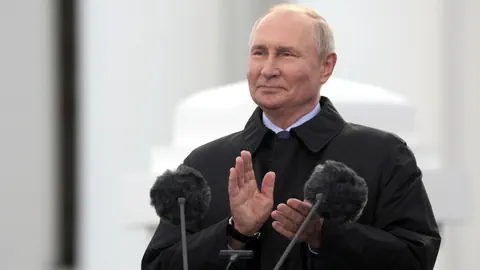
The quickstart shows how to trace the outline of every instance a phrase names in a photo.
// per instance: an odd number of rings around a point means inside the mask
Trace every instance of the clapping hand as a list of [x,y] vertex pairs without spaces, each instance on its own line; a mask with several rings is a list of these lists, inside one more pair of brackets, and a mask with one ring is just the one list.
[[228,190],[229,192],[230,206],[235,228],[244,235],[252,236],[259,230],[268,219],[273,207],[273,195],[275,176],[274,172],[268,172],[264,177],[262,183],[261,190],[258,189],[253,168],[251,154],[247,151],[242,151],[239,157],[236,158],[235,168],[230,168],[229,185]]
[[[276,209],[270,214],[274,220],[272,226],[277,232],[290,239],[292,239],[308,215],[312,206],[308,201],[301,201],[297,199],[289,199],[286,204],[279,204]],[[323,223],[323,218],[314,215],[299,238],[299,239],[314,248],[320,248],[320,239]]]

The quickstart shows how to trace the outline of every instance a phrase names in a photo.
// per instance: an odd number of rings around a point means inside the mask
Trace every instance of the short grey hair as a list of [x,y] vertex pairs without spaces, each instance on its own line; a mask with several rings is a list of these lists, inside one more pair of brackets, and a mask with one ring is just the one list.
[[274,12],[279,11],[288,11],[299,12],[304,14],[308,16],[314,20],[315,34],[315,40],[318,53],[320,58],[323,59],[331,53],[335,51],[335,45],[333,32],[331,28],[325,19],[314,10],[300,5],[294,4],[279,4],[272,7],[261,17],[256,21],[252,29],[249,40],[249,45],[251,48],[253,36],[256,29],[261,20],[267,15]]

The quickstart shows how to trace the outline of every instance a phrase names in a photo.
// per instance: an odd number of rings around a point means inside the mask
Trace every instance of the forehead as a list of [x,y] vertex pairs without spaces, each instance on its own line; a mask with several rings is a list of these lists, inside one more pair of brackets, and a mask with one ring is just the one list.
[[311,47],[315,47],[314,28],[313,19],[302,13],[289,11],[282,12],[278,12],[270,13],[260,20],[252,36],[252,46],[256,45],[277,46],[291,46],[299,49]]

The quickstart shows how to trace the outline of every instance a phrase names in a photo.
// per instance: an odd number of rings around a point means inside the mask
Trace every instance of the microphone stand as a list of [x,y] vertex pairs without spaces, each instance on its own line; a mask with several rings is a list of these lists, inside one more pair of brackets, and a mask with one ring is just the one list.
[[306,226],[309,222],[315,213],[321,202],[321,201],[323,194],[317,194],[316,197],[316,201],[305,220],[304,221],[301,226],[292,239],[287,247],[287,248],[278,262],[275,267],[274,270],[279,270],[282,265],[293,248],[294,246],[301,234],[304,230]]
[[178,199],[178,203],[180,207],[180,211],[181,231],[182,253],[183,265],[183,270],[188,270],[187,246],[186,238],[185,209],[185,205],[186,199],[182,197]]
[[229,270],[232,264],[238,259],[249,259],[253,258],[254,254],[255,253],[251,250],[235,250],[231,249],[233,250],[220,250],[219,256],[223,258],[224,257],[228,258],[229,262],[225,270]]

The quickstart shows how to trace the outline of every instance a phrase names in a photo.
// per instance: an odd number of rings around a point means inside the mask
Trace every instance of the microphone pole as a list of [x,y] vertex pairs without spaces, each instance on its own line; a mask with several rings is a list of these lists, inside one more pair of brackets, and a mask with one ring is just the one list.
[[182,253],[183,265],[183,270],[188,270],[187,246],[186,238],[185,209],[185,205],[186,199],[183,197],[179,198],[178,199],[178,203],[180,207],[180,211],[181,231]]
[[309,222],[315,213],[321,202],[321,201],[323,194],[322,195],[321,193],[316,195],[316,201],[305,220],[304,221],[299,229],[296,233],[293,238],[290,242],[285,251],[282,255],[280,259],[277,263],[274,269],[275,270],[279,270],[282,265],[288,256],[301,234],[304,230],[306,226]]
[[231,266],[236,260],[241,259],[252,259],[254,256],[254,252],[251,250],[236,250],[231,249],[227,250],[220,250],[219,256],[222,258],[228,258],[229,262],[225,270],[229,270]]

